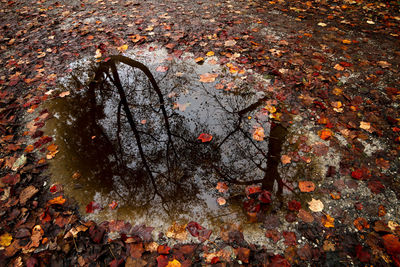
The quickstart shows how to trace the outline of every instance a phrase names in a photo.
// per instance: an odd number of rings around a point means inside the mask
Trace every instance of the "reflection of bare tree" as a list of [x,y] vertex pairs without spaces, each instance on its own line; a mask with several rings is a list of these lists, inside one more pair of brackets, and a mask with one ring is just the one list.
[[[271,190],[275,179],[279,179],[277,168],[279,162],[276,158],[279,153],[285,131],[280,125],[271,130],[271,142],[255,142],[250,135],[251,126],[244,118],[265,101],[266,96],[249,105],[244,103],[246,98],[240,95],[231,96],[229,106],[204,88],[200,91],[213,101],[214,109],[218,110],[220,119],[213,123],[220,126],[216,133],[198,121],[196,117],[188,118],[172,109],[172,104],[165,98],[166,90],[162,91],[148,68],[137,61],[121,56],[112,56],[109,61],[100,64],[88,89],[71,97],[66,103],[60,116],[64,118],[74,115],[74,123],[64,123],[64,131],[60,131],[61,137],[76,153],[79,158],[77,165],[71,169],[81,169],[84,177],[101,177],[101,183],[110,188],[129,204],[150,210],[155,201],[161,204],[167,214],[184,213],[192,208],[190,203],[199,204],[198,194],[204,189],[204,184],[209,184],[209,188],[214,187],[217,181],[225,180],[233,184],[246,185],[261,182],[266,190]],[[195,142],[200,132],[212,132],[214,137],[213,142],[206,144]],[[182,86],[173,84],[171,88]],[[80,130],[80,135],[72,134]],[[81,109],[85,104],[87,109]],[[139,73],[133,69],[140,69]],[[140,120],[147,120],[144,124]]]

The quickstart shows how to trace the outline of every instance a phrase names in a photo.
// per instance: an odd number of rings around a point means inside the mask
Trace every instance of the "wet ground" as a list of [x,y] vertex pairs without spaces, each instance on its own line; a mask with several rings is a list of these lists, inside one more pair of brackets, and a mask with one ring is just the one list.
[[[214,262],[263,265],[387,266],[399,264],[399,141],[399,5],[394,1],[178,1],[98,1],[5,1],[1,2],[0,83],[0,130],[2,143],[0,196],[0,262],[6,264],[41,262],[64,265],[85,265],[96,261],[108,265],[128,264],[166,266],[168,262],[179,261],[184,266]],[[173,237],[150,235],[152,227],[138,226],[143,223],[165,229],[175,221],[183,223],[193,220],[214,230],[209,240],[183,239],[192,244],[183,248]],[[114,73],[111,55],[118,54],[143,62],[155,77],[155,84],[133,64],[116,64]],[[180,228],[187,234],[200,229],[196,224]],[[239,221],[246,229],[231,227],[230,221]],[[130,219],[129,224],[114,219]],[[169,253],[164,246],[174,246]]]
[[[210,57],[196,64],[193,55],[185,55],[183,60],[176,58],[168,58],[166,50],[144,48],[128,53],[147,66],[154,75],[156,88],[150,83],[150,79],[127,57],[115,57],[115,65],[124,95],[120,94],[111,70],[102,69],[112,61],[95,65],[94,59],[73,64],[74,69],[70,77],[66,77],[59,87],[70,92],[69,96],[48,101],[44,105],[51,115],[45,126],[45,134],[53,137],[60,151],[51,162],[49,171],[53,181],[63,185],[67,194],[78,201],[83,215],[87,212],[86,208],[92,200],[99,207],[87,217],[99,221],[121,219],[156,227],[157,231],[164,231],[175,222],[185,224],[194,219],[214,231],[228,222],[236,222],[244,226],[256,220],[249,218],[250,209],[260,209],[259,205],[246,208],[245,186],[258,185],[268,194],[272,193],[272,200],[265,200],[264,209],[273,201],[280,207],[284,190],[278,170],[281,149],[287,133],[286,128],[270,118],[266,105],[273,101],[266,93],[254,89],[255,82],[250,83],[251,74],[233,75],[215,62],[216,57]],[[201,75],[213,73],[219,77],[213,82],[200,82]],[[197,139],[202,133],[213,137],[210,141]],[[113,203],[119,206],[110,208]],[[261,230],[256,224],[253,228]],[[259,137],[255,139],[256,130]]]

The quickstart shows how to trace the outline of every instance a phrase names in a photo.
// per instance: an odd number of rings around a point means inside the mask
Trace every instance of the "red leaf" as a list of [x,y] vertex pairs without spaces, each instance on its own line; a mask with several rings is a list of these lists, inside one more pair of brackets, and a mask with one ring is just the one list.
[[301,208],[301,203],[295,200],[292,200],[288,202],[288,209],[292,211],[299,211]]
[[170,252],[170,250],[171,248],[167,246],[163,245],[159,245],[157,249],[157,252],[160,254],[169,254]]
[[279,255],[273,255],[275,256],[271,257],[271,261],[269,265],[267,266],[272,267],[290,267],[291,265],[283,256]]
[[387,234],[382,237],[384,242],[383,242],[386,249],[388,253],[395,256],[400,254],[400,243],[399,238],[392,234]]
[[245,190],[247,196],[249,196],[256,193],[260,193],[261,192],[261,188],[260,186],[252,185],[251,186],[247,186]]
[[354,179],[361,180],[363,177],[363,173],[362,169],[358,169],[354,171],[352,171],[351,175]]
[[212,140],[213,136],[209,134],[205,133],[201,133],[198,138],[199,141],[200,139],[203,143],[206,142],[210,142]]
[[93,201],[91,201],[86,207],[86,213],[93,213],[95,210],[100,209],[100,205],[97,203]]
[[199,224],[196,222],[190,221],[186,227],[186,228],[192,236],[197,237],[198,237],[199,240],[203,242],[203,241],[208,240],[212,232],[212,231],[203,227]]
[[258,198],[260,202],[267,204],[271,202],[271,193],[268,191],[264,190],[259,196]]
[[357,245],[356,248],[356,255],[359,260],[364,263],[366,263],[370,261],[370,256],[371,256],[369,252],[363,249],[364,248],[360,245]]
[[159,255],[156,259],[157,259],[158,267],[164,267],[168,265],[168,260],[167,256],[163,255]]

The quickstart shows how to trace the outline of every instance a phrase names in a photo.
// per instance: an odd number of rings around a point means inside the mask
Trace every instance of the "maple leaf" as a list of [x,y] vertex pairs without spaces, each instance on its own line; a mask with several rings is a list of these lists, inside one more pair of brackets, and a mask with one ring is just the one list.
[[299,181],[299,184],[298,185],[301,192],[311,192],[315,190],[315,184],[313,182],[309,181]]
[[212,140],[213,136],[209,134],[205,133],[201,133],[197,139],[197,140],[201,140],[203,143],[208,142],[210,142]]
[[215,80],[218,76],[218,74],[214,73],[206,73],[201,75],[200,76],[200,80],[198,81],[206,83],[214,82]]
[[192,221],[187,224],[186,228],[192,236],[197,237],[200,241],[204,242],[204,241],[209,239],[209,238],[212,233],[212,231],[203,227],[199,224],[196,222]]

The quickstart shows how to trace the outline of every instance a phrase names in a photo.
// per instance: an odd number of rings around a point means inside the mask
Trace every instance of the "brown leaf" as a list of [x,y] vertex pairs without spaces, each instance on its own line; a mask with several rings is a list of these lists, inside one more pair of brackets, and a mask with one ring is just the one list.
[[21,193],[19,197],[20,202],[23,206],[25,204],[28,199],[29,199],[39,191],[38,189],[31,185],[27,187],[21,192]]

